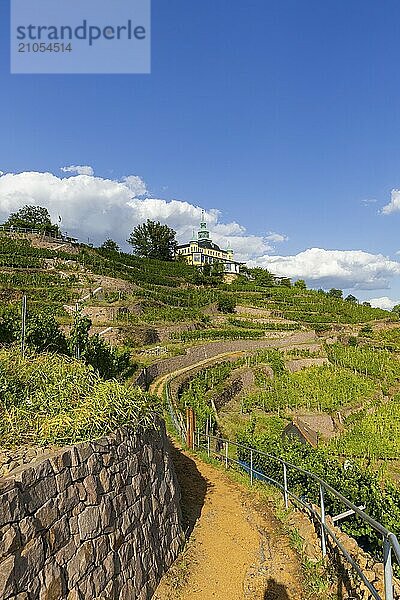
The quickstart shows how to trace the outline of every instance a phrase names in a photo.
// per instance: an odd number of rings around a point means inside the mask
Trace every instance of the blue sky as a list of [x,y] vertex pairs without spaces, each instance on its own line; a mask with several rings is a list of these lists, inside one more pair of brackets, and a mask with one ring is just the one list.
[[[390,202],[392,189],[400,188],[400,3],[389,0],[302,0],[256,0],[246,3],[236,0],[170,1],[152,0],[152,75],[61,76],[9,75],[9,1],[0,4],[0,169],[5,173],[30,173],[34,180],[35,200],[65,214],[65,224],[71,230],[96,239],[107,232],[124,240],[125,211],[121,209],[121,228],[118,224],[118,197],[109,229],[96,224],[92,230],[88,211],[83,220],[77,199],[82,174],[60,172],[61,166],[90,165],[94,170],[93,191],[100,188],[105,180],[121,181],[124,176],[137,175],[146,184],[146,191],[131,206],[135,219],[148,214],[171,223],[184,238],[197,219],[197,212],[184,205],[166,205],[171,199],[221,213],[210,217],[220,243],[229,237],[242,255],[246,252],[237,237],[245,237],[245,246],[255,245],[248,258],[298,276],[306,275],[312,284],[337,284],[355,290],[361,299],[385,296],[400,301],[399,229],[400,202],[395,195],[390,215],[379,213]],[[0,214],[28,195],[30,178],[5,180],[0,176]],[[46,172],[71,181],[75,192],[60,185],[66,197],[56,199],[46,190],[53,182],[41,180],[40,190],[34,174]],[[345,254],[305,253],[310,249],[341,250]],[[85,197],[97,220],[101,207]],[[325,271],[313,280],[313,270],[318,268],[326,260]],[[274,242],[270,232],[281,234],[285,241]],[[144,198],[160,200],[139,205]],[[357,250],[368,254],[357,256],[348,252]],[[367,255],[384,255],[377,260]]]

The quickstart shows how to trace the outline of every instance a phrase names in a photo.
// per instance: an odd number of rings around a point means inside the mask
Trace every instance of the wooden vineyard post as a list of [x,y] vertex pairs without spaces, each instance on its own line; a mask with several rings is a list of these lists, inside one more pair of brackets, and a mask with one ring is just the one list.
[[194,449],[194,443],[195,421],[195,416],[193,408],[188,407],[186,410],[186,441],[188,448]]

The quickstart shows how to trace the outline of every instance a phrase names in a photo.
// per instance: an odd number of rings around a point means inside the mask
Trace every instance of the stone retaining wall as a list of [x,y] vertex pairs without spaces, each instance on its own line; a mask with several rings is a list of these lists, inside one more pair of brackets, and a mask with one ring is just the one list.
[[0,598],[18,600],[124,600],[147,599],[151,597],[162,575],[177,556],[183,539],[178,488],[168,450],[164,424],[160,423],[156,429],[138,434],[125,429],[118,430],[107,438],[62,449],[16,469],[0,481]]

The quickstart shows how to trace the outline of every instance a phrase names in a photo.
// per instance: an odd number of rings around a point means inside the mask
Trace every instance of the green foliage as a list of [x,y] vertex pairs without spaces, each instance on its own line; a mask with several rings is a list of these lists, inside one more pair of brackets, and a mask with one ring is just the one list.
[[101,246],[101,248],[110,251],[115,252],[119,252],[120,250],[120,248],[117,243],[113,240],[109,238],[106,240],[105,240]]
[[61,331],[53,315],[40,313],[38,314],[28,314],[26,329],[26,345],[37,352],[54,352],[66,354],[68,347],[66,337]]
[[92,323],[90,319],[78,312],[75,315],[69,341],[70,352],[77,358],[82,360],[88,365],[92,366],[99,375],[105,379],[128,377],[135,368],[131,363],[129,350],[119,348],[114,349],[97,335],[89,336],[89,331]]
[[151,258],[168,261],[172,260],[175,254],[177,244],[175,238],[176,232],[166,225],[163,225],[159,222],[154,222],[147,218],[147,222],[136,226],[127,241],[131,245],[135,254],[140,257]]
[[309,409],[332,412],[344,406],[357,404],[365,399],[370,398],[379,391],[379,386],[368,378],[351,372],[346,369],[329,366],[315,366],[292,374],[284,373],[272,379],[264,377],[263,386],[259,391],[248,394],[243,401],[243,406],[246,411],[255,408],[260,408],[268,412],[284,409],[294,409],[302,407]]
[[248,319],[234,318],[230,317],[228,321],[232,326],[248,329],[257,329],[265,331],[292,331],[300,329],[300,325],[296,323],[274,322],[261,322],[253,321]]
[[0,345],[7,344],[11,344],[15,342],[20,334],[21,329],[21,325],[17,310],[14,306],[6,306],[1,309],[0,318]]
[[[384,525],[396,535],[400,535],[400,488],[390,483],[382,484],[378,475],[354,462],[341,463],[334,457],[328,456],[324,450],[312,448],[294,441],[283,440],[277,435],[264,434],[256,435],[250,432],[243,432],[238,435],[238,442],[283,459],[320,477],[355,504],[365,504],[368,508],[368,514]],[[362,522],[359,518],[354,517],[341,523],[341,528],[350,535],[359,539],[364,546],[375,555],[381,555],[381,536],[373,531],[371,527]],[[289,468],[288,475],[291,490],[308,502],[319,503],[319,486],[307,475]],[[270,477],[283,484],[283,473],[281,464],[269,458],[254,454],[254,467],[262,471]],[[325,494],[326,513],[333,515],[343,512],[343,505],[329,494]],[[249,461],[249,452],[242,448],[239,455],[242,460]]]
[[392,312],[398,317],[400,317],[400,304],[398,304],[393,307]]
[[226,314],[233,313],[235,312],[236,306],[236,300],[234,296],[225,294],[219,297],[217,307],[219,312],[226,313]]
[[246,274],[247,273],[250,280],[254,282],[257,286],[270,287],[275,286],[275,279],[273,275],[266,269],[259,267],[255,268],[251,268],[246,270]]
[[301,279],[297,279],[299,280],[295,281],[294,286],[296,288],[303,289],[307,289],[305,281]]
[[58,355],[44,354],[32,354],[23,359],[17,351],[4,351],[0,352],[0,442],[3,447],[12,447],[24,444],[28,445],[68,444],[97,438],[110,432],[123,425],[128,425],[135,428],[154,426],[155,411],[159,410],[157,399],[143,392],[137,387],[123,385],[115,381],[104,381],[91,369],[81,362]]
[[254,329],[252,330],[241,329],[243,328],[231,329],[227,328],[225,329],[205,329],[190,331],[178,332],[170,335],[171,339],[178,339],[183,341],[204,340],[228,340],[251,339],[259,339],[264,337],[265,335],[264,331]]
[[329,296],[333,298],[342,299],[343,295],[343,291],[339,289],[333,288],[331,288],[328,293],[328,297]]
[[334,454],[378,460],[379,459],[398,459],[400,452],[400,396],[399,395],[377,408],[372,412],[363,411],[354,418],[347,431],[338,438],[331,441],[329,448]]
[[51,223],[50,215],[47,209],[42,207],[26,205],[14,213],[12,213],[4,224],[7,227],[13,227],[32,230],[38,230],[47,233],[60,234],[58,226]]
[[182,412],[185,407],[190,407],[194,409],[196,417],[197,428],[203,431],[207,420],[213,413],[209,400],[205,394],[225,381],[229,376],[235,364],[228,362],[224,362],[200,371],[191,379],[188,385],[182,392],[179,399],[179,402]]
[[365,346],[350,347],[339,344],[327,345],[327,351],[329,359],[334,365],[351,369],[358,373],[375,377],[386,383],[393,383],[397,377],[400,377],[400,361],[389,352],[385,350],[379,350]]

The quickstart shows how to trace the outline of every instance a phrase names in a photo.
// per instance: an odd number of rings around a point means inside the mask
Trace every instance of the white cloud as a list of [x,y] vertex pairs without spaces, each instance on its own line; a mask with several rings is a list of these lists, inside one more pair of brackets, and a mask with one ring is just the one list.
[[93,176],[94,175],[94,171],[92,167],[88,166],[78,166],[73,165],[69,166],[63,167],[60,169],[65,173],[71,173],[79,175]]
[[400,211],[400,190],[394,188],[391,192],[391,200],[388,204],[383,207],[381,212],[386,215],[399,211]]
[[[70,234],[85,240],[89,237],[93,242],[100,243],[107,237],[111,237],[123,246],[134,226],[148,218],[166,223],[176,231],[179,242],[183,243],[191,239],[193,228],[197,231],[201,217],[201,208],[183,201],[149,198],[146,183],[139,176],[128,176],[119,181],[83,174],[74,175],[69,177],[58,177],[50,173],[25,172],[17,174],[9,173],[0,178],[0,222],[8,217],[9,213],[17,210],[27,203],[46,207],[54,220],[58,222],[58,215],[62,215],[62,228]],[[221,223],[221,212],[215,208],[206,212],[207,223],[214,241],[224,247],[230,244],[234,250],[237,260],[243,261],[274,251],[273,244],[286,240],[284,235],[270,233],[265,237],[246,234],[246,229],[237,222]],[[72,169],[84,169],[84,167],[64,167],[64,172],[70,173]]]
[[272,232],[270,232],[266,235],[265,239],[273,243],[281,243],[287,241],[288,241],[288,237],[284,235],[278,233]]
[[140,177],[136,176],[123,177],[122,182],[130,189],[134,196],[142,196],[147,195],[147,187],[144,181]]
[[393,307],[400,303],[400,301],[395,301],[386,296],[382,297],[369,299],[368,301],[372,307],[379,308],[390,311],[394,308]]
[[338,287],[346,289],[384,289],[389,287],[389,280],[394,277],[400,275],[400,263],[380,254],[372,254],[360,250],[356,251],[327,250],[313,247],[293,256],[274,256],[268,255],[262,256],[251,263],[268,269],[277,276],[305,279],[312,287]]

